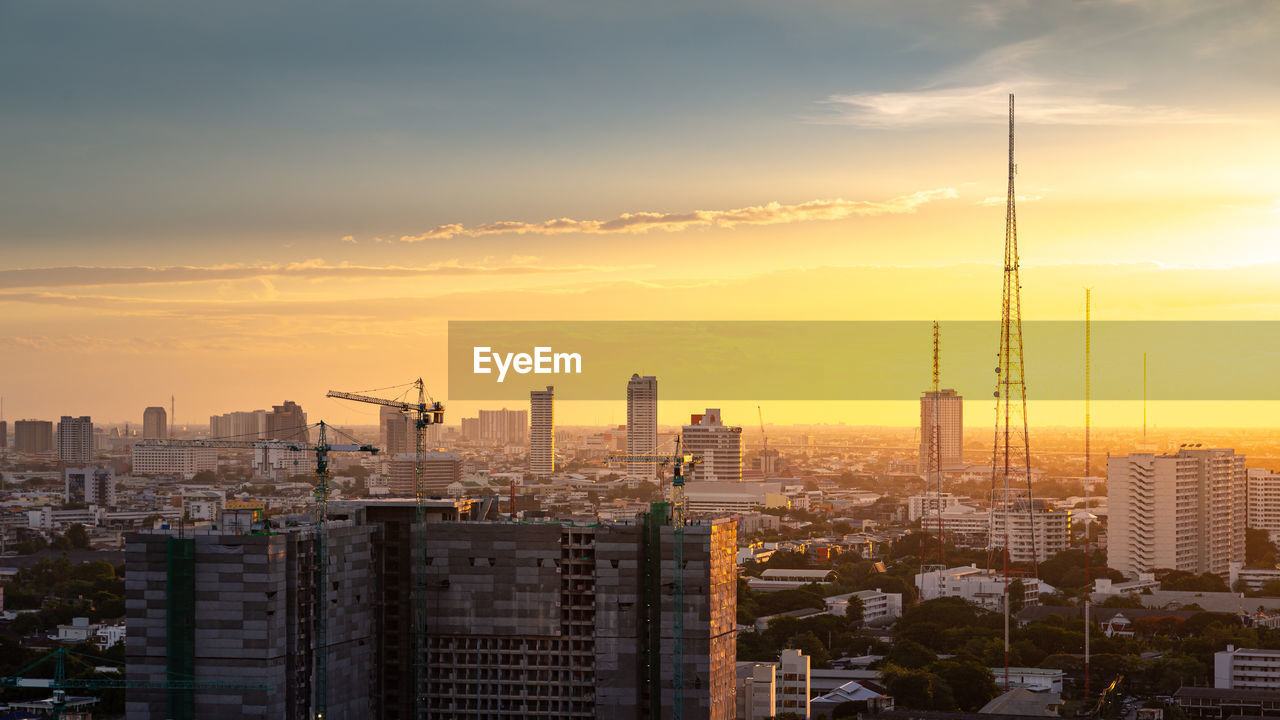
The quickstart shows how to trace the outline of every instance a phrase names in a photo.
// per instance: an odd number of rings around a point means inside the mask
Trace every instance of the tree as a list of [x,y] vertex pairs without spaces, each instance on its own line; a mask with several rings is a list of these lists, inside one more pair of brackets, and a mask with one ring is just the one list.
[[67,539],[72,547],[76,549],[87,549],[89,546],[89,541],[88,532],[82,524],[75,523],[68,528],[65,534]]
[[910,640],[902,640],[896,643],[885,659],[886,662],[907,669],[916,669],[923,668],[937,661],[937,655],[929,649],[917,642]]
[[1024,608],[1025,604],[1025,594],[1026,586],[1021,579],[1017,579],[1008,585],[1007,591],[1007,595],[1009,603],[1009,610],[1010,614],[1016,614]]
[[895,700],[895,704],[906,708],[928,710],[953,710],[956,704],[950,687],[938,676],[923,669],[907,669],[892,665],[886,665],[881,670],[883,683],[888,692]]
[[1271,542],[1268,531],[1249,528],[1245,529],[1245,568],[1265,568],[1270,569],[1276,567],[1277,561],[1277,555],[1276,546]]
[[209,470],[201,470],[194,475],[191,482],[198,484],[215,484],[218,479],[216,472]]
[[956,705],[961,711],[976,712],[1000,693],[993,676],[987,667],[972,661],[965,662],[941,661],[933,664],[929,669],[945,681],[952,691]]
[[786,647],[797,649],[810,657],[811,667],[818,669],[827,669],[831,667],[829,652],[818,637],[811,630],[791,637],[786,641]]

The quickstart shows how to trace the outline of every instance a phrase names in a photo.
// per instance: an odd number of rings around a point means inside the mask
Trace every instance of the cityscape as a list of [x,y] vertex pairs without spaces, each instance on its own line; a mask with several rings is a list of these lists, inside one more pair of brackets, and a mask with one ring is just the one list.
[[0,720],[571,718],[577,720],[1219,720],[1280,717],[1280,384],[1273,383],[1280,196],[1275,116],[1280,5],[1263,1],[1049,3],[704,3],[643,7],[545,3],[179,7],[31,6],[4,10],[9,172],[0,202],[0,358]]

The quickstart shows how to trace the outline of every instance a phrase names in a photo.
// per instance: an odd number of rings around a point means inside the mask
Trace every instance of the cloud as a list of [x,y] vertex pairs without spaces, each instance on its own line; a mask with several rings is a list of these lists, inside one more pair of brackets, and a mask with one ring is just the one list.
[[563,234],[637,234],[652,231],[674,232],[694,228],[720,227],[731,228],[741,225],[766,225],[823,220],[836,220],[854,216],[912,213],[920,206],[935,200],[956,198],[958,194],[951,187],[912,193],[881,202],[834,199],[809,201],[797,204],[785,205],[777,202],[728,210],[697,210],[680,213],[643,212],[625,213],[609,220],[578,220],[570,218],[551,219],[539,222],[503,221],[468,227],[457,223],[438,226],[418,235],[404,235],[399,240],[410,243],[465,237],[477,237],[506,234],[558,235]]
[[845,124],[866,128],[881,129],[981,123],[1003,123],[1007,121],[1007,96],[1011,92],[1018,96],[1016,107],[1016,122],[1043,125],[1142,125],[1227,124],[1241,122],[1238,118],[1173,106],[1107,102],[1097,90],[1071,87],[1061,83],[1034,79],[1013,82],[925,89],[913,91],[845,94],[833,94],[821,103],[834,109],[832,114],[809,119],[820,124]]
[[204,266],[67,266],[0,270],[0,289],[82,286],[172,284],[235,280],[263,280],[286,277],[307,279],[362,278],[396,278],[426,276],[488,276],[560,273],[580,273],[616,269],[596,266],[538,266],[527,263],[517,263],[505,266],[467,265],[455,260],[421,267],[352,265],[347,263],[329,264],[319,258],[284,264],[255,265],[235,264]]

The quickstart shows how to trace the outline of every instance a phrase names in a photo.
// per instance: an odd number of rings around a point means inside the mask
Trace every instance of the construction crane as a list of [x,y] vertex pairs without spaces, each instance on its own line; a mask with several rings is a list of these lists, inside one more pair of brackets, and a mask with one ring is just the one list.
[[[423,380],[419,378],[409,385],[417,391],[417,403],[401,399],[387,399],[363,394],[329,390],[325,397],[349,400],[394,408],[403,414],[410,414],[414,417],[415,437],[415,479],[414,488],[416,512],[415,519],[417,527],[414,538],[418,562],[424,562],[427,554],[425,525],[427,521],[425,470],[425,431],[428,426],[444,423],[444,407],[440,402],[428,399]],[[420,578],[413,585],[415,642],[414,659],[415,683],[415,717],[423,717],[425,708],[427,641],[427,589],[420,584],[424,581]]]
[[311,428],[318,428],[318,440],[314,445],[305,440],[256,440],[224,438],[182,440],[168,439],[145,439],[138,444],[149,446],[245,449],[276,449],[315,453],[315,486],[312,491],[315,502],[315,531],[316,543],[313,573],[317,611],[314,618],[315,640],[315,718],[324,718],[327,714],[327,646],[328,606],[326,599],[328,583],[327,521],[330,490],[329,452],[365,452],[373,455],[380,451],[376,446],[358,443],[342,444],[330,444],[327,437],[328,425],[322,421],[314,425],[293,429],[305,439]]
[[[52,690],[54,694],[46,701],[52,718],[61,718],[70,706],[78,704],[66,694],[66,690],[141,689],[174,692],[248,690],[271,690],[267,685],[225,680],[199,681],[191,678],[179,679],[169,678],[162,682],[131,680],[120,678],[67,678],[67,660],[82,662],[91,667],[100,667],[104,663],[120,663],[111,660],[85,655],[60,647],[9,676],[0,677],[0,687],[23,688],[42,688]],[[49,662],[53,662],[53,678],[25,678],[26,673]]]
[[758,405],[757,407],[760,427],[762,435],[763,447],[760,457],[760,470],[763,477],[768,477],[769,469],[769,453],[767,436],[763,419],[762,408]]
[[[670,464],[674,467],[671,488],[672,524],[673,532],[673,644],[672,675],[673,703],[672,720],[683,720],[684,685],[684,528],[686,520],[685,481],[685,466],[692,467],[701,462],[703,457],[687,454],[681,455],[681,437],[677,436],[673,455],[636,455],[614,456],[609,459],[630,463],[655,463],[660,467]],[[654,704],[660,707],[660,694],[656,694]]]

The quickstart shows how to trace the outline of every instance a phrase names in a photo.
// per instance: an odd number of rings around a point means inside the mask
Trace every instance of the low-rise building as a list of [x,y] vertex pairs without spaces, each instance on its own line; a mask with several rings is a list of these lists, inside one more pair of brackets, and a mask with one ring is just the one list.
[[1221,689],[1264,690],[1280,691],[1280,650],[1252,648],[1238,648],[1229,644],[1226,650],[1215,653],[1214,660],[1214,687]]
[[902,612],[902,597],[900,593],[886,593],[878,589],[831,596],[825,599],[828,613],[845,617],[851,597],[856,598],[862,603],[863,623],[869,625],[881,625],[886,624],[900,617]]
[[997,570],[978,568],[974,565],[950,568],[940,566],[926,566],[914,577],[921,601],[945,597],[959,597],[972,604],[995,611],[1003,611],[1006,589],[1015,587],[1016,582],[1021,582],[1023,590],[1022,607],[1039,605],[1039,594],[1052,592],[1053,588],[1036,578],[1029,577],[1013,578],[1011,582]]
[[737,719],[742,720],[766,720],[776,715],[776,685],[777,665],[770,663],[739,662],[737,666],[738,684],[737,699]]

